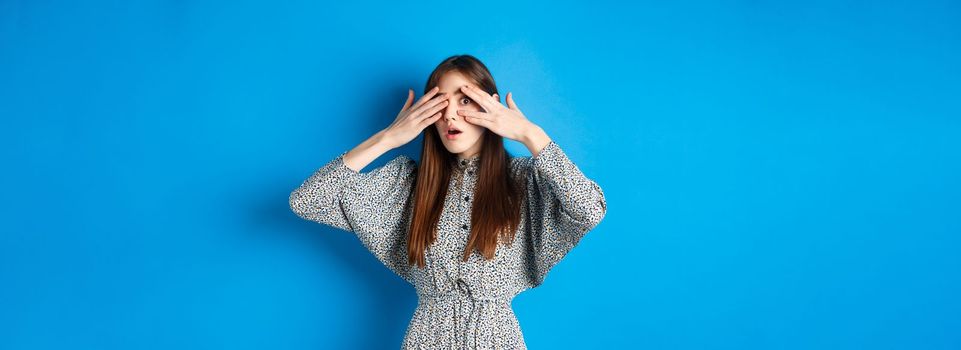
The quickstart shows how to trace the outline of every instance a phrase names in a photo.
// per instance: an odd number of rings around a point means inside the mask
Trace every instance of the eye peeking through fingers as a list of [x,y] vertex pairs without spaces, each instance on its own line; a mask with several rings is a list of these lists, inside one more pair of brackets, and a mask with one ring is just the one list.
[[461,99],[461,102],[465,105],[470,104],[472,102],[470,98],[465,97]]

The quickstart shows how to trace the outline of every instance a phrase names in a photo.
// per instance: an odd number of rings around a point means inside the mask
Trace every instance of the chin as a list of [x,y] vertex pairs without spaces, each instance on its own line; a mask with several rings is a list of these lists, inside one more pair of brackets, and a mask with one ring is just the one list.
[[451,153],[454,154],[460,153],[466,150],[468,147],[460,145],[453,145],[446,143],[444,143],[445,148]]
[[457,140],[443,140],[443,144],[447,150],[451,153],[457,154],[465,151],[469,149],[474,143],[479,142],[479,138],[472,140],[461,139]]

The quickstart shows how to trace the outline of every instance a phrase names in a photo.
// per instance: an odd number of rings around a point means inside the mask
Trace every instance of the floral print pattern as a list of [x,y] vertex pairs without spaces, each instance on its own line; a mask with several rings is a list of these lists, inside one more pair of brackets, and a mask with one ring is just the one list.
[[513,242],[499,244],[493,260],[487,261],[476,249],[466,262],[461,260],[470,231],[470,217],[480,156],[455,162],[438,227],[438,238],[425,252],[426,267],[422,268],[407,262],[407,234],[409,230],[417,163],[408,156],[401,155],[368,172],[357,172],[345,166],[342,153],[318,169],[289,195],[289,205],[299,217],[354,233],[368,250],[388,268],[415,287],[419,300],[401,345],[401,349],[525,349],[526,345],[517,319],[511,307],[511,300],[522,291],[542,285],[549,271],[591,230],[601,221],[606,212],[606,201],[600,185],[585,176],[552,139],[536,156],[510,158],[511,175],[522,184],[526,181],[527,201],[522,204],[522,218]]

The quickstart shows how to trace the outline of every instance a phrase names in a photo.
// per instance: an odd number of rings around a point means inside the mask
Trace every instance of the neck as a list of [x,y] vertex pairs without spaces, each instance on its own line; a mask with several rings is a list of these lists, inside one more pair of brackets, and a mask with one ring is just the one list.
[[463,152],[456,155],[458,159],[458,160],[462,160],[474,158],[478,156],[480,154],[476,152],[472,153]]

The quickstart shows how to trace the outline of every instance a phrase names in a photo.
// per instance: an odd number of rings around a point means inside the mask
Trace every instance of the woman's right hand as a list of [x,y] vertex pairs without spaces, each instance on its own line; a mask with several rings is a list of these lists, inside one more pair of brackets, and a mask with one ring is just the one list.
[[442,93],[438,94],[439,88],[435,86],[424,95],[415,103],[412,104],[414,97],[414,91],[409,88],[408,97],[403,107],[393,122],[383,131],[385,137],[393,148],[399,147],[409,142],[422,132],[425,127],[431,125],[443,115],[441,111],[448,103],[446,93]]

